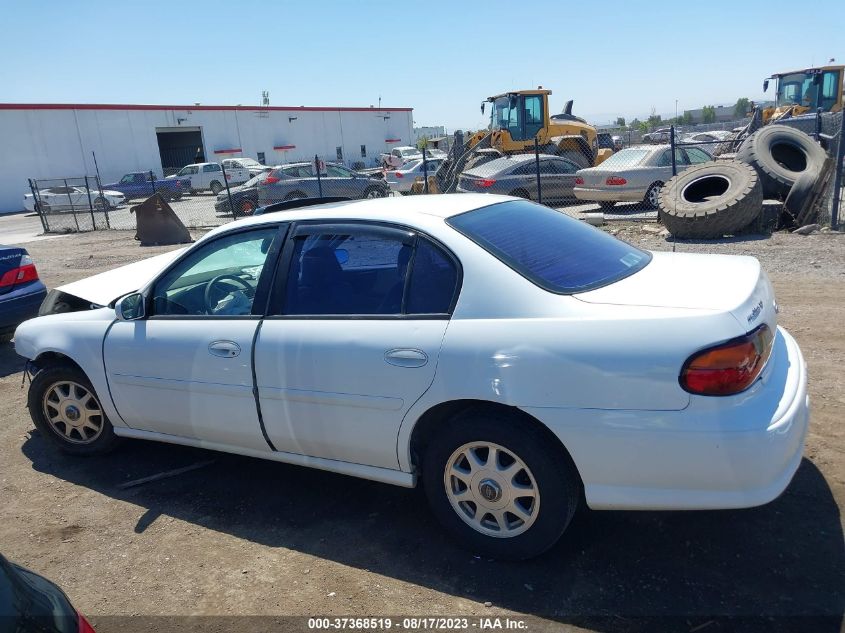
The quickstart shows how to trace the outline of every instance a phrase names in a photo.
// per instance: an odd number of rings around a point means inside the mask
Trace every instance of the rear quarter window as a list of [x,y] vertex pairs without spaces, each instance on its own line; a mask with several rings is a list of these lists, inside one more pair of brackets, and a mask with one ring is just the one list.
[[597,229],[554,210],[528,201],[514,201],[495,204],[448,218],[447,223],[524,277],[545,290],[559,294],[574,294],[611,284],[640,270],[650,262],[651,254],[636,248]]

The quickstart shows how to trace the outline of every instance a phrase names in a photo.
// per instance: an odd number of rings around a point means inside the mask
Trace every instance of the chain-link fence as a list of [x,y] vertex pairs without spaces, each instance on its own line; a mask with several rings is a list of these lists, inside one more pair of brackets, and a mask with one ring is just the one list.
[[[841,155],[842,113],[805,116],[782,122],[810,135],[799,140],[823,147],[827,157],[824,167],[807,166],[814,178],[799,191],[791,184],[766,182],[756,156],[743,155],[743,149],[754,133],[765,128],[758,114],[747,120],[702,127],[656,129],[649,138],[630,144],[612,134],[608,140],[581,122],[551,138],[540,122],[525,118],[505,136],[497,129],[467,134],[456,132],[448,152],[407,148],[382,155],[380,168],[349,167],[321,156],[271,167],[239,159],[188,165],[165,179],[150,171],[125,174],[118,182],[102,184],[96,176],[30,181],[32,209],[39,212],[45,231],[58,232],[136,228],[133,206],[156,193],[166,200],[186,228],[210,227],[253,214],[261,206],[304,199],[357,199],[407,195],[430,195],[460,193],[489,193],[523,197],[555,208],[571,216],[597,224],[615,220],[660,221],[676,237],[716,237],[726,233],[770,231],[779,228],[793,228],[814,220],[833,225],[839,222],[843,163]],[[752,167],[760,174],[761,191],[741,188]],[[774,162],[792,159],[771,155]],[[737,167],[737,158],[751,166]]]

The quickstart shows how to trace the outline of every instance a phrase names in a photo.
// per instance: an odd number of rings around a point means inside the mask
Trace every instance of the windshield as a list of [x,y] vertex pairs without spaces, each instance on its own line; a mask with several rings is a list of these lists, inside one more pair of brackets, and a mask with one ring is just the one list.
[[421,152],[415,148],[410,148],[401,150],[400,151],[401,156],[405,157],[406,156],[410,156],[420,154]]
[[402,167],[401,171],[411,171],[415,169],[422,164],[422,159],[418,160],[415,160],[407,163]]
[[[509,105],[510,99],[506,96],[493,100],[491,110],[491,130],[509,129],[509,120],[511,112]],[[514,110],[513,115],[515,124],[516,111]]]
[[617,169],[627,167],[632,167],[640,164],[651,150],[647,149],[640,149],[631,148],[624,149],[611,156],[599,165],[602,168],[610,168]]
[[515,201],[496,204],[471,211],[450,218],[447,223],[486,250],[505,264],[538,286],[551,292],[565,294],[580,292],[611,284],[640,270],[650,262],[651,255],[565,214],[528,201]]
[[[830,111],[838,102],[839,94],[841,90],[840,81],[840,74],[838,70],[831,70],[818,73],[792,73],[779,77],[776,101],[778,106],[800,105],[813,108],[820,107],[825,111]],[[814,77],[820,74],[818,83],[813,81]]]

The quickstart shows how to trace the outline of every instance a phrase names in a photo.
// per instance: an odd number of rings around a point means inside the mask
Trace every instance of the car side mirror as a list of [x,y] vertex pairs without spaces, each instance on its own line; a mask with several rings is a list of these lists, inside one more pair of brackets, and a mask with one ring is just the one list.
[[143,295],[138,292],[124,296],[115,303],[115,312],[118,320],[123,321],[130,321],[143,319],[145,315],[145,304]]

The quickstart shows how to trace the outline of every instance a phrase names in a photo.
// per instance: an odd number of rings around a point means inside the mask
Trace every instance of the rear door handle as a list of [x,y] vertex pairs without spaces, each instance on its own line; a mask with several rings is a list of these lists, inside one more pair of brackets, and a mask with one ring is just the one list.
[[209,353],[215,356],[226,358],[230,358],[238,356],[240,354],[241,350],[240,346],[235,342],[226,340],[222,340],[218,341],[214,341],[208,345],[208,349]]
[[385,361],[392,365],[400,367],[414,368],[421,367],[427,364],[428,358],[426,353],[418,349],[402,348],[387,350],[384,355]]

